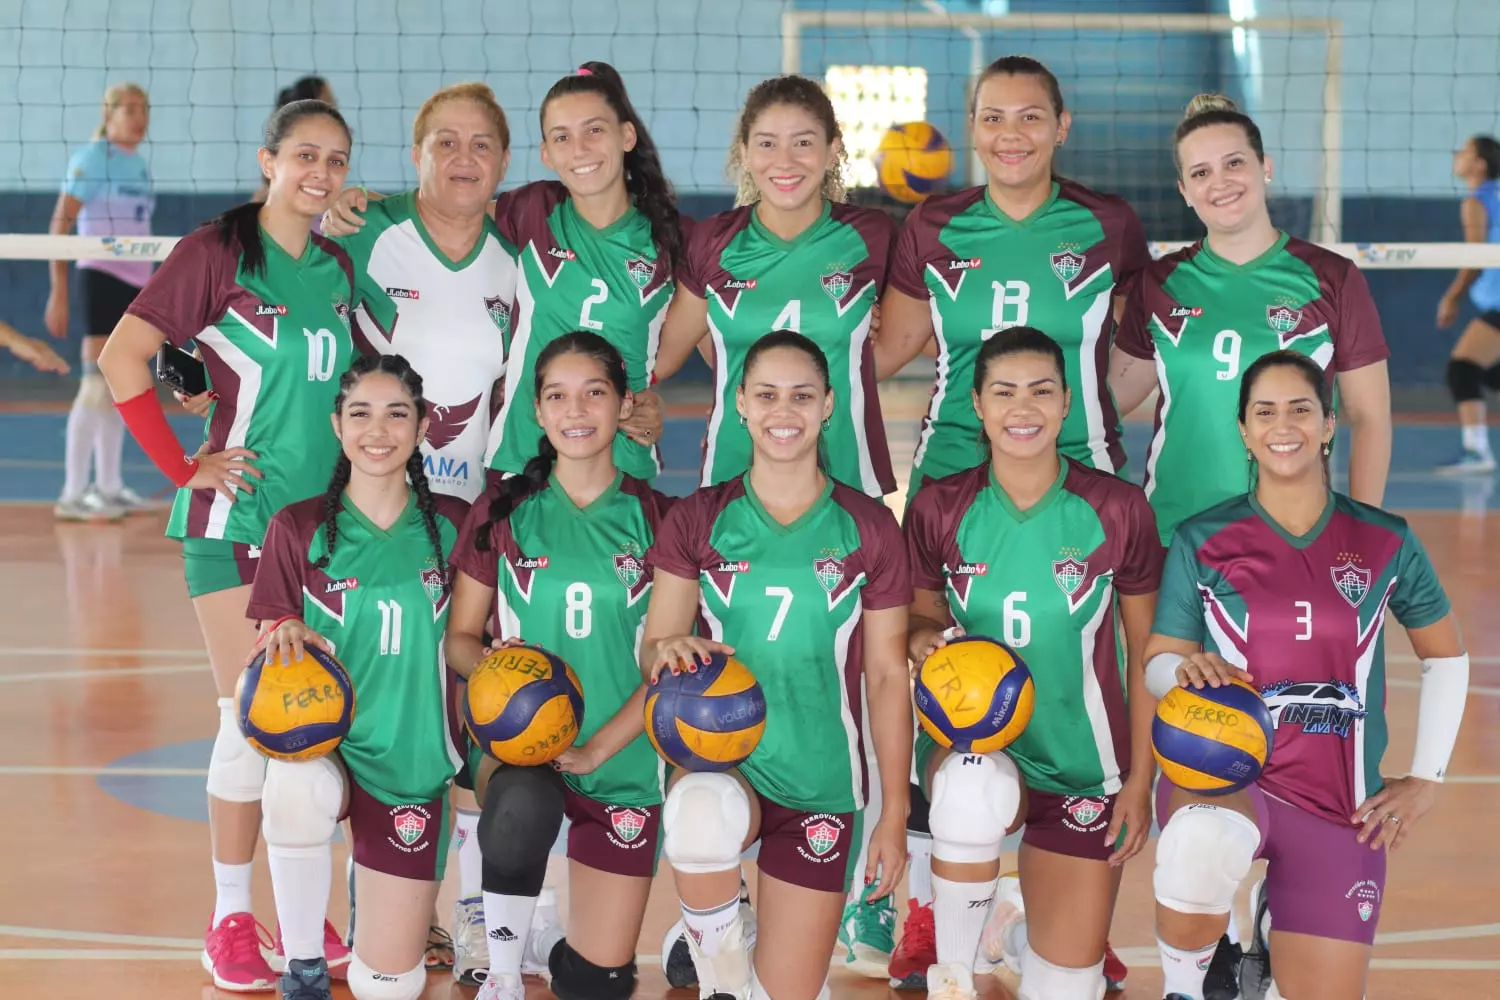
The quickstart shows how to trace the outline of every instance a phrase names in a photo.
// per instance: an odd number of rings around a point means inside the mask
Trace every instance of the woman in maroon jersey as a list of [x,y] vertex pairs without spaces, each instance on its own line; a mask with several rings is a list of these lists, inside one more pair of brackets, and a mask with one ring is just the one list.
[[[1296,351],[1283,350],[1262,356],[1246,370],[1239,391],[1239,426],[1253,463],[1255,488],[1190,518],[1178,528],[1167,562],[1148,653],[1147,688],[1159,698],[1175,685],[1219,688],[1234,679],[1253,684],[1263,696],[1274,725],[1274,749],[1256,784],[1241,792],[1214,797],[1191,794],[1163,776],[1157,788],[1157,813],[1162,829],[1156,856],[1157,929],[1168,997],[1197,1000],[1240,882],[1257,856],[1268,861],[1264,898],[1271,915],[1275,978],[1267,997],[1294,1000],[1361,1000],[1384,894],[1385,850],[1395,849],[1433,805],[1457,737],[1467,690],[1469,663],[1442,587],[1421,544],[1404,519],[1330,490],[1327,457],[1334,430],[1331,389],[1319,364]],[[1423,665],[1415,753],[1408,776],[1382,779],[1380,767],[1388,733],[1382,632],[1388,608],[1401,623]]]

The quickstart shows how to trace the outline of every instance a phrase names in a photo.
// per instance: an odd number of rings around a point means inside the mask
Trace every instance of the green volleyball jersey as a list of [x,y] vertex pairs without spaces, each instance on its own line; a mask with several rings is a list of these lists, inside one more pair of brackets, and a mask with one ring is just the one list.
[[1120,421],[1107,382],[1115,294],[1123,295],[1150,258],[1139,219],[1124,199],[1098,193],[1070,181],[1059,181],[1044,204],[1024,220],[1013,220],[997,207],[983,185],[928,199],[914,210],[904,224],[892,260],[890,283],[904,294],[930,302],[938,347],[936,382],[917,448],[912,478],[939,478],[976,465],[987,457],[971,398],[975,362],[983,342],[1000,330],[1016,326],[1038,327],[1061,345],[1073,402],[1058,443],[1066,455],[1103,471],[1119,472],[1124,466]]
[[988,463],[925,485],[914,497],[904,523],[916,587],[944,595],[954,622],[970,635],[990,637],[1013,647],[1031,670],[1035,690],[1034,717],[1009,750],[1030,787],[1058,795],[1110,795],[1119,791],[1132,766],[1129,717],[1125,685],[1126,651],[1120,641],[1116,595],[1145,595],[1158,590],[1163,557],[1150,506],[1139,486],[1066,459],[1055,483],[1035,505],[1020,511],[995,481]]
[[[489,526],[491,491],[474,505],[455,556],[455,565],[474,580],[495,590],[496,638],[519,638],[555,653],[573,668],[582,689],[585,710],[577,741],[584,744],[621,710],[642,683],[637,659],[652,578],[645,557],[670,501],[643,481],[620,474],[613,485],[585,508],[578,508],[554,479],[527,499],[493,530]],[[642,729],[637,738],[588,775],[563,774],[564,780],[582,795],[613,806],[645,806],[662,802],[664,766]],[[477,539],[487,534],[490,545],[479,550]]]
[[826,201],[822,215],[810,228],[788,242],[764,227],[751,205],[715,216],[694,228],[680,280],[689,292],[707,300],[709,330],[715,349],[716,388],[705,444],[702,485],[711,485],[738,476],[749,467],[752,448],[748,432],[737,420],[735,396],[749,347],[771,330],[789,329],[810,337],[826,355],[837,406],[823,435],[829,475],[874,497],[894,491],[895,485],[875,377],[870,328],[872,312],[883,290],[895,225],[884,212]]
[[[329,553],[322,495],[289,506],[271,519],[247,610],[250,619],[270,622],[292,614],[329,641],[334,655],[348,671],[356,699],[351,728],[338,750],[354,779],[381,803],[398,805],[441,798],[465,759],[466,740],[457,720],[452,684],[442,647],[449,603],[448,576],[438,562],[424,517],[413,493],[403,514],[386,530],[375,525],[346,498],[336,518],[333,552],[326,568],[313,565]],[[467,504],[455,498],[435,494],[435,519],[446,562],[467,514]]]
[[1202,241],[1150,264],[1127,305],[1117,342],[1123,352],[1155,363],[1160,391],[1144,482],[1165,543],[1182,520],[1248,488],[1249,464],[1238,426],[1238,398],[1241,375],[1257,358],[1279,349],[1293,349],[1311,357],[1332,377],[1389,358],[1379,318],[1364,278],[1350,260],[1285,233],[1267,252],[1240,266],[1219,257]]
[[1163,576],[1153,631],[1195,643],[1250,672],[1266,703],[1274,725],[1274,749],[1258,784],[1271,794],[1344,827],[1360,803],[1383,788],[1380,765],[1388,740],[1384,635],[1387,608],[1408,630],[1432,626],[1448,614],[1451,607],[1423,546],[1404,518],[1332,493],[1320,520],[1305,536],[1290,535],[1268,515],[1252,495],[1241,494],[1185,520],[1174,537]]
[[863,613],[909,605],[912,593],[905,549],[894,515],[879,501],[831,479],[819,500],[795,522],[783,526],[770,515],[750,487],[747,474],[716,486],[701,488],[672,509],[648,558],[655,569],[700,582],[700,633],[730,645],[755,676],[766,696],[766,723],[760,743],[740,769],[753,788],[773,802],[800,811],[842,813],[864,808],[870,775],[864,751],[863,688],[864,658]]
[[[558,337],[573,331],[594,331],[614,345],[625,359],[629,389],[635,393],[649,387],[661,329],[674,286],[668,261],[659,259],[648,219],[633,207],[612,225],[599,230],[583,220],[560,182],[534,182],[499,198],[495,216],[502,234],[520,250],[516,303],[506,375],[506,396],[492,432],[489,468],[517,474],[536,453],[541,431],[535,418],[533,386],[535,362],[543,348]],[[629,475],[648,481],[661,469],[657,448],[636,444],[620,431],[613,446],[616,465]]]
[[360,304],[353,317],[354,340],[363,353],[401,354],[422,374],[429,424],[422,446],[425,472],[432,490],[471,501],[484,491],[492,389],[504,373],[516,279],[516,252],[488,217],[470,253],[460,261],[451,260],[434,242],[417,208],[417,192],[408,192],[370,203],[364,227],[339,241],[355,263]]
[[287,505],[323,490],[340,449],[329,423],[340,378],[352,362],[354,350],[350,334],[350,309],[356,299],[353,268],[345,252],[331,241],[313,234],[300,258],[292,258],[262,229],[266,267],[256,275],[246,272],[238,241],[224,242],[216,226],[204,226],[181,240],[126,311],[158,328],[176,347],[198,346],[217,398],[206,423],[204,440],[210,453],[243,446],[257,455],[253,463],[262,474],[250,492],[237,491],[232,501],[213,489],[178,490],[167,528],[169,538],[200,537],[260,545],[272,515]]

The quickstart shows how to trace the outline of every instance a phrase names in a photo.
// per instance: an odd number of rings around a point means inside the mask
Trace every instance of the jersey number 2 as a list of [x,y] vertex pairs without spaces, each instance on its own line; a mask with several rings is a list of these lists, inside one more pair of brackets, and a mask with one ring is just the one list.
[[583,301],[580,315],[579,324],[582,329],[596,331],[601,331],[605,328],[603,321],[591,319],[591,310],[593,306],[601,304],[607,301],[609,294],[609,287],[603,279],[595,278],[591,282],[596,292]]

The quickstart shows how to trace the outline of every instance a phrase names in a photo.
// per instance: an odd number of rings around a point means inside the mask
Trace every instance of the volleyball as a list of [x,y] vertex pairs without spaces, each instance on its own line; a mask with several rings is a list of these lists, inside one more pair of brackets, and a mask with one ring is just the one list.
[[948,141],[937,129],[927,122],[912,122],[892,126],[881,139],[874,158],[879,186],[897,200],[908,203],[919,203],[944,184],[953,167],[953,153]]
[[1235,679],[1220,687],[1174,687],[1159,701],[1152,727],[1153,752],[1166,777],[1181,788],[1202,795],[1224,795],[1243,789],[1258,778],[1272,755],[1273,743],[1273,723],[1261,695],[1250,685]]
[[926,658],[915,679],[914,696],[919,724],[936,742],[959,753],[987,753],[1002,750],[1017,739],[1030,720],[1034,709],[1035,691],[1030,669],[1013,649],[992,639],[976,636],[955,638]]
[[716,652],[706,666],[700,662],[695,672],[663,673],[648,690],[645,712],[647,736],[660,756],[672,766],[688,771],[724,772],[738,766],[756,749],[765,728],[766,706],[765,694],[750,670],[740,661]]
[[350,730],[355,707],[355,695],[348,672],[336,658],[313,645],[305,645],[303,655],[267,666],[265,649],[260,650],[238,679],[234,698],[240,731],[253,748],[269,758],[286,761],[310,761],[334,751]]
[[575,743],[584,715],[584,702],[579,680],[562,658],[536,646],[513,646],[496,650],[480,662],[469,677],[464,702],[465,722],[481,750],[505,764],[526,766],[550,763]]

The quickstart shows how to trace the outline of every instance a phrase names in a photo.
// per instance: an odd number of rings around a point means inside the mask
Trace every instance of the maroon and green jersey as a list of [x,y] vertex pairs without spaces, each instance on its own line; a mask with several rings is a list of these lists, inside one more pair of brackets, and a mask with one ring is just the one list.
[[1123,352],[1155,363],[1160,391],[1144,484],[1155,510],[1164,543],[1181,521],[1248,488],[1249,463],[1238,425],[1238,396],[1242,372],[1259,357],[1282,348],[1305,353],[1326,370],[1328,377],[1388,359],[1389,352],[1367,283],[1351,260],[1285,234],[1264,254],[1240,266],[1219,257],[1202,241],[1150,264],[1133,292],[1115,342]]
[[[249,619],[268,622],[295,615],[328,641],[335,656],[348,671],[357,702],[351,729],[338,748],[341,758],[362,787],[388,806],[440,798],[464,761],[466,741],[458,722],[443,646],[450,594],[414,493],[402,513],[391,526],[380,528],[346,498],[336,518],[334,551],[324,568],[314,564],[329,554],[324,499],[318,495],[289,506],[272,517],[247,609]],[[446,560],[451,553],[469,506],[456,498],[434,494],[436,523]]]
[[863,716],[864,612],[909,606],[912,590],[905,548],[895,517],[882,502],[830,478],[818,501],[789,526],[774,520],[752,489],[748,473],[718,485],[701,488],[672,508],[648,557],[654,569],[700,583],[698,633],[731,646],[765,691],[766,723],[761,742],[740,770],[755,789],[773,802],[800,811],[841,813],[862,809],[869,791]]
[[1150,506],[1139,486],[1065,458],[1056,482],[1035,505],[1020,511],[996,481],[988,464],[925,484],[912,500],[904,522],[916,588],[940,593],[949,605],[952,621],[970,635],[990,637],[1013,648],[1031,669],[1035,691],[1035,716],[1009,751],[1031,788],[1062,795],[1106,795],[1118,792],[1130,770],[1130,725],[1125,686],[1126,651],[1118,638],[1117,595],[1146,595],[1158,590],[1163,556]]
[[[618,473],[614,483],[586,507],[579,508],[553,478],[525,500],[492,530],[489,525],[493,490],[476,501],[454,554],[455,566],[480,584],[494,589],[494,635],[499,639],[520,638],[555,653],[571,666],[579,680],[586,707],[577,742],[587,743],[640,688],[639,647],[653,580],[644,558],[671,500],[639,480]],[[614,806],[643,806],[661,803],[663,768],[643,730],[638,737],[588,775],[563,774],[564,780],[583,795]],[[479,550],[476,539],[488,533],[489,549]]]
[[271,517],[283,507],[324,490],[341,448],[329,424],[340,379],[356,355],[350,331],[351,306],[357,302],[354,268],[342,247],[313,233],[300,257],[293,258],[262,230],[266,266],[259,272],[248,273],[237,241],[224,242],[217,227],[210,224],[182,238],[126,311],[149,323],[179,348],[197,345],[217,397],[205,425],[205,443],[211,453],[242,446],[258,456],[253,462],[263,478],[252,478],[253,492],[236,491],[233,501],[213,489],[178,489],[166,532],[170,538],[197,537],[260,545]]
[[694,229],[680,281],[691,293],[707,300],[709,330],[715,350],[716,383],[714,405],[705,439],[702,485],[712,485],[740,475],[750,466],[750,435],[738,420],[735,399],[748,349],[768,332],[785,329],[799,332],[814,341],[827,357],[836,405],[827,429],[822,433],[829,475],[874,497],[894,491],[895,485],[876,383],[870,329],[872,312],[882,293],[896,226],[884,212],[825,201],[820,219],[792,240],[779,238],[761,223],[752,205],[713,216]]
[[1153,631],[1198,644],[1251,673],[1275,724],[1273,753],[1258,783],[1267,792],[1340,825],[1347,825],[1358,804],[1382,788],[1380,763],[1388,742],[1384,633],[1387,608],[1408,630],[1433,625],[1449,613],[1450,605],[1423,546],[1403,518],[1334,493],[1316,525],[1305,536],[1290,535],[1268,515],[1251,494],[1232,498],[1186,520],[1177,530],[1167,559]]
[[[648,219],[632,206],[618,221],[598,230],[580,216],[565,187],[556,181],[539,181],[500,196],[494,214],[501,234],[519,250],[515,306],[510,327],[505,398],[491,434],[489,468],[517,474],[536,453],[541,432],[535,417],[533,388],[536,358],[550,342],[569,332],[596,332],[619,350],[626,364],[628,388],[635,393],[649,386],[659,343],[659,334],[674,287],[668,261],[659,259]],[[639,445],[619,431],[614,444],[615,463],[629,475],[650,481],[661,468],[656,448]]]
[[1058,443],[1065,454],[1095,468],[1118,473],[1124,465],[1120,423],[1107,382],[1115,294],[1123,294],[1149,258],[1141,223],[1125,200],[1065,180],[1054,183],[1047,201],[1027,218],[1016,221],[998,209],[983,185],[928,199],[910,213],[898,240],[888,281],[901,292],[930,303],[938,346],[936,380],[916,452],[912,479],[939,478],[971,467],[988,458],[971,400],[975,361],[983,342],[998,331],[1019,325],[1041,329],[1062,346],[1073,402]]

